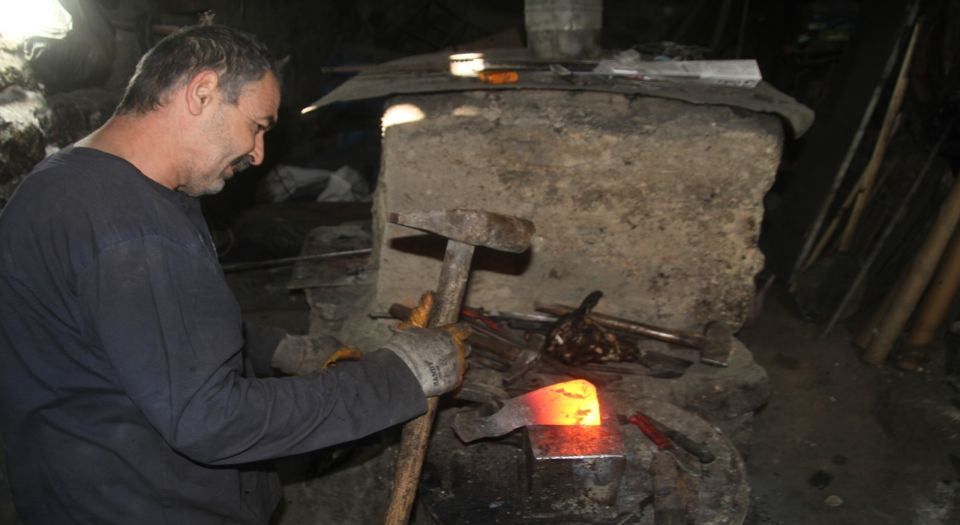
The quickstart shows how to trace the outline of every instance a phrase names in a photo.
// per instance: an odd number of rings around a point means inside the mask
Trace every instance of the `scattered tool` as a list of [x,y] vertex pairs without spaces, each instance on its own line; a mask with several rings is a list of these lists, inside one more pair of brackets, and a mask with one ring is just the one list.
[[[465,307],[461,310],[462,321],[471,327],[471,332],[468,340],[472,347],[478,350],[488,352],[507,369],[508,375],[519,374],[521,370],[534,362],[540,357],[540,353],[527,347],[523,342],[515,339],[504,331],[489,318],[479,315],[478,310]],[[412,308],[394,302],[389,308],[389,315],[395,319],[404,320],[409,318]]]
[[[471,333],[479,332],[489,337],[502,342],[506,345],[510,345],[522,348],[526,347],[525,342],[515,335],[506,330],[494,319],[483,314],[481,310],[475,308],[463,307],[460,312],[461,322],[465,323],[471,327]],[[388,312],[390,317],[401,320],[407,319],[411,312],[411,308],[405,305],[394,303],[389,307]]]
[[[608,363],[573,366],[533,348],[531,343],[520,339],[491,318],[481,314],[479,309],[464,307],[461,311],[461,322],[470,327],[469,342],[473,350],[472,359],[492,358],[497,364],[496,369],[506,373],[505,384],[511,385],[529,372],[535,369],[551,373],[557,373],[587,380],[597,385],[603,385],[624,375],[646,375],[662,379],[672,379],[682,376],[693,362],[653,351],[639,351],[634,363]],[[396,319],[405,320],[410,316],[411,308],[394,302],[389,308],[388,315]],[[556,317],[548,316],[555,321],[551,324],[556,324]]]
[[[676,430],[671,428],[650,416],[640,413],[634,414],[637,419],[645,419],[646,423],[641,420],[641,424],[648,423],[665,436],[670,441],[677,446],[694,456],[703,464],[708,464],[716,460],[715,456],[706,444],[695,440],[684,434]],[[619,424],[636,423],[626,416],[617,415]],[[657,439],[662,442],[659,437]]]
[[713,462],[716,458],[709,448],[704,443],[696,441],[684,434],[663,424],[649,415],[645,415],[646,419],[651,423],[671,441],[677,446],[694,456],[703,464],[708,464]]
[[[703,334],[669,329],[603,314],[590,312],[587,316],[598,324],[607,328],[698,350],[700,351],[700,361],[706,364],[722,367],[728,366],[735,339],[733,329],[726,323],[722,321],[715,321],[708,324],[705,329]],[[573,312],[575,308],[560,304],[548,304],[536,302],[534,307],[537,311],[549,313],[558,316],[562,316]]]
[[491,330],[502,333],[503,327],[494,319],[485,315],[483,311],[479,309],[464,306],[461,311],[461,316],[472,321],[477,321],[481,323]]
[[[441,235],[448,238],[446,250],[437,290],[437,304],[432,310],[428,326],[439,326],[453,323],[457,321],[468,279],[471,259],[476,245],[514,253],[522,253],[528,249],[535,228],[532,222],[523,219],[477,210],[455,209],[435,211],[404,213],[390,213],[389,222]],[[407,523],[417,489],[438,400],[433,397],[428,399],[428,408],[425,414],[406,423],[403,427],[394,480],[394,489],[384,521],[389,525],[401,525]]]
[[[478,310],[465,307],[461,310],[461,322],[470,327],[469,342],[473,351],[471,360],[486,359],[491,360],[497,364],[499,370],[506,373],[504,384],[510,385],[535,368],[542,369],[547,372],[568,375],[575,378],[584,379],[598,385],[605,384],[609,378],[582,368],[568,365],[550,356],[544,356],[541,351],[533,349],[527,342],[523,341],[504,330],[492,328],[491,319],[477,314]],[[411,308],[395,303],[389,307],[389,316],[403,320],[410,315]],[[634,369],[629,373],[644,373],[644,369]],[[623,371],[607,371],[602,370],[598,372],[616,374]]]
[[602,296],[602,292],[598,290],[588,294],[577,308],[562,314],[552,327],[544,342],[543,354],[552,355],[569,365],[580,365],[591,363],[623,360],[624,351],[615,335],[609,333],[590,317],[590,313]]
[[495,317],[501,320],[512,328],[522,330],[542,330],[547,329],[558,320],[557,316],[539,312],[524,312],[504,311],[500,310]]
[[[693,363],[692,361],[656,351],[636,348],[632,341],[627,337],[637,337],[633,334],[626,334],[621,331],[618,338],[620,349],[619,356],[623,362],[618,362],[605,361],[601,363],[590,363],[577,367],[582,370],[590,370],[607,373],[624,374],[640,374],[665,379],[680,378]],[[498,319],[512,328],[536,332],[549,331],[558,324],[559,318],[553,315],[544,313],[524,313],[502,311],[492,318]]]
[[638,427],[644,435],[654,443],[658,450],[668,452],[672,455],[678,466],[687,473],[698,478],[701,474],[700,467],[692,463],[678,450],[673,441],[660,430],[647,416],[640,412],[637,412],[627,418],[628,422]]
[[487,416],[481,416],[478,411],[460,412],[454,418],[453,428],[459,438],[466,443],[485,438],[502,436],[518,428],[531,425],[598,426],[601,422],[599,403],[595,386],[587,381],[578,379],[562,383],[547,386],[507,400],[497,413]]

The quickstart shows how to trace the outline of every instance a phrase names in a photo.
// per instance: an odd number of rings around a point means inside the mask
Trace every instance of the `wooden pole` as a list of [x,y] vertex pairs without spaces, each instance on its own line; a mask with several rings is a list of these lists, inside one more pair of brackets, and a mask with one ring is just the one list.
[[905,347],[909,349],[921,349],[925,347],[932,341],[936,331],[944,318],[960,285],[960,232],[955,230],[954,235],[928,291],[921,304],[912,327],[905,342]]
[[835,309],[833,314],[821,333],[820,337],[826,337],[835,325],[849,302],[862,284],[883,247],[893,230],[903,217],[914,195],[925,178],[937,154],[952,130],[955,118],[946,125],[936,143],[928,155],[922,168],[903,197],[895,212],[886,225],[864,261],[862,266]]
[[885,296],[881,304],[874,312],[870,319],[861,329],[858,335],[854,338],[853,343],[856,347],[862,350],[867,348],[875,335],[877,334],[879,325],[880,325],[903,284],[904,279],[904,275],[901,275]]
[[842,253],[847,251],[851,244],[869,195],[889,142],[896,118],[900,110],[908,82],[908,76],[917,39],[923,22],[922,18],[915,23],[899,72],[880,131],[868,164],[858,180],[855,192],[857,196],[852,209],[851,214],[840,240],[839,249]]
[[947,244],[960,218],[960,184],[954,184],[929,234],[907,270],[903,284],[883,320],[878,326],[877,332],[862,356],[863,360],[877,366],[881,365],[889,354],[894,342],[901,332],[930,281]]
[[831,205],[837,197],[838,192],[851,163],[858,149],[866,128],[872,117],[883,88],[893,69],[899,53],[899,40],[897,45],[893,46],[882,74],[882,78],[877,83],[873,90],[858,127],[851,140],[841,164],[836,171],[828,194],[821,204],[814,220],[810,227],[805,231],[800,251],[793,262],[787,279],[791,292],[795,290],[801,265],[808,259],[808,255],[818,237]]
[[[842,218],[853,203],[858,192],[852,190],[848,195],[841,207],[836,213],[810,254],[801,266],[800,271],[806,270],[815,263],[826,248],[833,236]],[[893,159],[867,197],[868,201],[879,188],[882,187],[884,179],[893,171],[898,159]]]

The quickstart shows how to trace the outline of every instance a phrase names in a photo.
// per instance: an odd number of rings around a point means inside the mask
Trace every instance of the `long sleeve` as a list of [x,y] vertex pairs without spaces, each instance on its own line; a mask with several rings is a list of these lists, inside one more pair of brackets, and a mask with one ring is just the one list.
[[250,367],[246,375],[255,375],[259,377],[268,377],[273,375],[273,369],[271,363],[274,354],[280,343],[287,334],[285,330],[275,327],[244,321],[243,325],[244,343],[244,355]]
[[84,334],[96,349],[102,350],[124,392],[173,448],[198,462],[214,465],[236,464],[303,452],[367,435],[422,413],[427,405],[416,379],[398,357],[387,351],[369,352],[361,361],[341,364],[323,373],[305,377],[255,379],[242,377],[242,333],[239,307],[214,261],[203,253],[196,253],[155,235],[115,244],[101,252],[93,263],[80,274],[78,294],[95,333]]

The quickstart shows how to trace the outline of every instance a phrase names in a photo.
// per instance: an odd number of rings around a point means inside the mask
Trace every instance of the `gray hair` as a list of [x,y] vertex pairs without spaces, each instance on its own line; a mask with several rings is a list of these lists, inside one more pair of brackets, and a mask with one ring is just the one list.
[[266,46],[252,35],[234,28],[217,25],[187,27],[165,37],[141,58],[114,114],[146,113],[161,106],[165,95],[170,91],[184,85],[196,75],[206,70],[213,70],[219,74],[219,87],[228,102],[235,104],[243,87],[249,82],[261,79],[266,73],[271,72],[280,80],[278,66],[272,59]]

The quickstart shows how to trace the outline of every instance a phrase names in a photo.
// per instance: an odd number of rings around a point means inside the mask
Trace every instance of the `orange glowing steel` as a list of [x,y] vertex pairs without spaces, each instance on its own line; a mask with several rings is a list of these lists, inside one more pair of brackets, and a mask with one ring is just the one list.
[[598,399],[595,386],[587,381],[580,379],[551,385],[529,393],[523,396],[535,422],[541,425],[568,425],[599,426],[601,422]]

